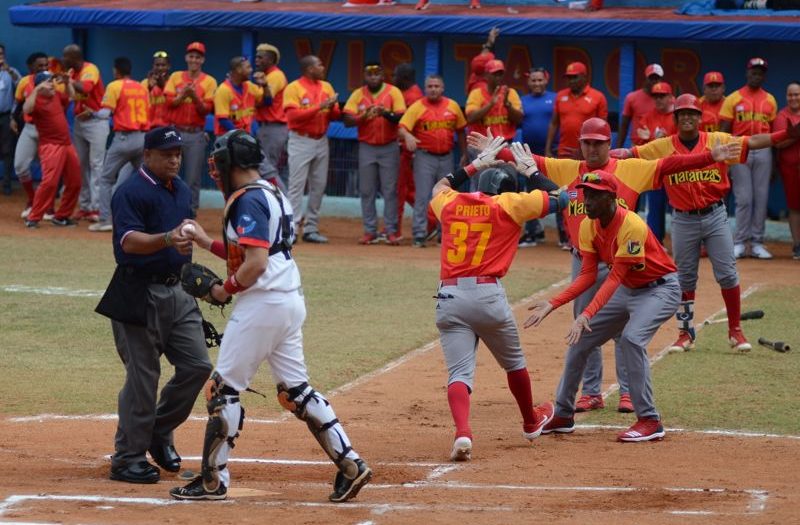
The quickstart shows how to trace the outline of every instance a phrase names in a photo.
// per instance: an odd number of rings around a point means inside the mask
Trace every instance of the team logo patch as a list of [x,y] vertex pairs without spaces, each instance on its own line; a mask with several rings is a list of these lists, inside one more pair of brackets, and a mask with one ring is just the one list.
[[302,99],[301,102],[302,105],[308,105],[310,103],[310,99],[306,97]]
[[631,255],[636,255],[640,254],[642,247],[640,241],[629,240],[627,244],[627,252]]
[[561,99],[562,102],[567,102],[569,100],[568,97],[569,96],[563,96]]
[[567,192],[568,197],[571,199],[577,199],[578,195],[578,191],[574,190],[571,190]]
[[254,230],[256,226],[256,223],[250,215],[245,214],[240,217],[239,223],[236,228],[236,232],[238,236],[246,235]]

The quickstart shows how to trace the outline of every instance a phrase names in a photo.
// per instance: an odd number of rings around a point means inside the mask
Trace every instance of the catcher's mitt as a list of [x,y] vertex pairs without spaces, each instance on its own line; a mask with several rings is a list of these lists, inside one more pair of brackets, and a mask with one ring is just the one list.
[[224,303],[219,301],[212,296],[211,291],[212,287],[216,284],[222,285],[223,281],[210,269],[202,265],[195,263],[185,263],[181,269],[181,286],[186,293],[209,303],[215,306],[223,307],[231,302],[230,296]]

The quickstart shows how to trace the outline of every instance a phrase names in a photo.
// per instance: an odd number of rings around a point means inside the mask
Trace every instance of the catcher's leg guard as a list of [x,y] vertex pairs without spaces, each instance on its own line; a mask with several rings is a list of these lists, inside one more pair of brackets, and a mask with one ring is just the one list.
[[209,492],[217,491],[221,482],[227,486],[229,482],[229,476],[227,470],[227,461],[230,450],[234,448],[234,441],[239,435],[239,431],[243,429],[244,411],[239,400],[239,392],[226,385],[220,375],[215,371],[207,383],[205,389],[209,417],[207,423],[204,442],[201,472],[205,490]]
[[682,301],[679,305],[676,315],[677,322],[679,330],[688,333],[693,341],[696,339],[696,334],[693,320],[694,318],[694,300],[689,300],[687,301]]
[[353,479],[359,475],[359,466],[356,462],[359,457],[352,448],[350,441],[326,398],[306,383],[287,389],[283,383],[277,385],[278,399],[282,406],[293,413],[299,419],[306,422],[307,426],[324,450],[346,478]]

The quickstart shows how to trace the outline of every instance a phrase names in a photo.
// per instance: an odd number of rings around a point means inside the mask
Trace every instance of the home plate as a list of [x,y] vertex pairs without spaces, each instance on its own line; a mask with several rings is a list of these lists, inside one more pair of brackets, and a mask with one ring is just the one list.
[[228,490],[227,495],[234,498],[241,497],[251,497],[269,495],[279,495],[281,492],[267,491],[262,490],[247,488],[243,488],[235,487]]

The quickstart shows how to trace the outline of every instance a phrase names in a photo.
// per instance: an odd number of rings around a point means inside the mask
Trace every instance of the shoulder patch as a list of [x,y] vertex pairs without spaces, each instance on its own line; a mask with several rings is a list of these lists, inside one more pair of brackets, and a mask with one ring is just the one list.
[[252,217],[247,214],[243,214],[239,219],[236,229],[236,233],[240,236],[246,235],[252,231],[256,227],[256,223]]
[[641,251],[642,247],[640,241],[636,240],[629,240],[627,243],[627,252],[631,255],[638,255]]

